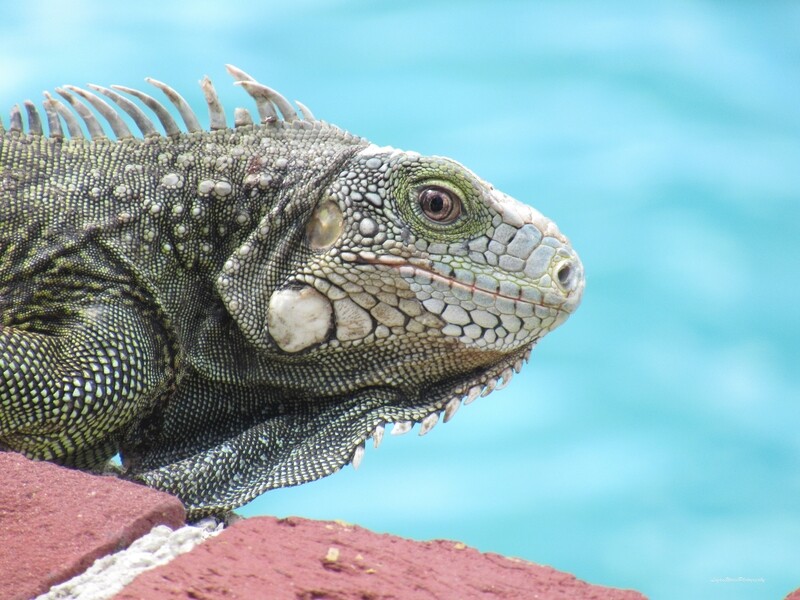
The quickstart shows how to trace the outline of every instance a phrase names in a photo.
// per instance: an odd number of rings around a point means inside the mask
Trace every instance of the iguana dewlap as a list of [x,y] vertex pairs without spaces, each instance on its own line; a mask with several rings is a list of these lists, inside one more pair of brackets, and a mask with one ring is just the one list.
[[[230,126],[209,79],[201,82],[210,114],[210,130],[203,130],[186,102],[171,88],[153,80],[185,122],[182,129],[159,101],[132,88],[57,89],[62,100],[47,95],[42,113],[26,101],[26,125],[15,107],[7,130],[0,125],[0,448],[87,469],[98,469],[119,451],[127,477],[180,496],[194,517],[235,508],[268,489],[305,483],[361,461],[368,438],[379,444],[387,422],[400,434],[419,422],[422,435],[461,406],[507,383],[541,337],[565,321],[578,305],[585,285],[582,264],[567,240],[547,217],[498,191],[455,161],[376,146],[319,120],[298,102],[299,113],[280,95],[231,66],[228,71],[255,101],[259,119],[239,108]],[[146,111],[153,112],[166,133],[161,135]]]

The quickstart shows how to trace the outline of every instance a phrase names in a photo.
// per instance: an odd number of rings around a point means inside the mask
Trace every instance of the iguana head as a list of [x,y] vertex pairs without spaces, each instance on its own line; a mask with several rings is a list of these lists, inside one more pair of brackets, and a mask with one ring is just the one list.
[[467,403],[507,383],[520,368],[539,339],[565,321],[579,305],[585,284],[582,262],[554,223],[532,208],[500,192],[454,160],[369,145],[350,157],[324,189],[306,223],[303,242],[308,250],[301,266],[270,296],[267,321],[270,342],[288,356],[307,356],[322,366],[333,356],[342,378],[325,386],[333,394],[363,393],[388,399],[375,403],[362,403],[365,412],[351,424],[351,443],[356,442],[353,460],[357,463],[363,453],[363,440],[370,435],[380,438],[385,422],[395,422],[393,433],[403,433],[420,421],[423,435],[443,416],[448,421],[466,398]]
[[[467,365],[478,367],[496,362],[498,358],[530,348],[537,340],[563,322],[578,307],[584,287],[583,267],[576,253],[554,223],[530,207],[503,194],[453,160],[370,146],[353,157],[324,193],[306,226],[306,241],[314,254],[297,279],[312,287],[318,276],[345,291],[344,297],[331,296],[321,285],[318,293],[333,305],[328,323],[318,322],[318,331],[306,321],[294,323],[280,301],[270,306],[271,331],[279,346],[290,353],[326,341],[345,351],[365,344],[403,346],[412,354],[443,355],[449,366],[442,370],[450,375]],[[424,379],[437,371],[436,365],[417,364],[414,371]],[[298,302],[316,303],[317,295],[291,289]]]

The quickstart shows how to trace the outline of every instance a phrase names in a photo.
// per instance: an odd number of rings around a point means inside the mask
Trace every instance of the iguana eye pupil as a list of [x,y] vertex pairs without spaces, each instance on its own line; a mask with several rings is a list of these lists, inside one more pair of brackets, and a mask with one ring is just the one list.
[[457,220],[461,213],[462,207],[460,199],[448,190],[437,187],[428,187],[421,190],[419,194],[419,200],[420,206],[425,216],[436,223],[449,224]]

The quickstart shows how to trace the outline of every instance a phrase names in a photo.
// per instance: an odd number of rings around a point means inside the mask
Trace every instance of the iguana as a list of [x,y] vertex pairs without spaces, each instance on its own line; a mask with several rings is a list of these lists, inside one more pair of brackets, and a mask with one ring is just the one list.
[[[565,321],[578,306],[584,287],[583,266],[564,235],[541,213],[505,195],[453,160],[378,146],[315,118],[303,104],[295,104],[231,65],[228,71],[256,103],[258,123],[246,109],[236,109],[232,128],[208,77],[201,82],[211,122],[205,131],[185,100],[164,82],[146,80],[164,93],[172,108],[138,90],[119,86],[56,89],[63,100],[45,93],[43,114],[29,101],[12,109],[8,129],[0,123],[0,448],[83,469],[98,469],[119,452],[124,476],[179,496],[193,519],[233,509],[269,489],[305,483],[361,461],[368,438],[377,447],[389,422],[397,435],[419,423],[421,435],[471,401],[507,384],[541,337]],[[145,108],[152,111],[166,133],[160,134]]]

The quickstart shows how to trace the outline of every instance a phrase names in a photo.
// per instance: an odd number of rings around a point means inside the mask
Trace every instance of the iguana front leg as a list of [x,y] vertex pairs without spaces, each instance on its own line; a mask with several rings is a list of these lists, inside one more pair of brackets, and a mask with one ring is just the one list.
[[114,297],[98,299],[54,321],[0,326],[0,430],[0,448],[12,448],[33,458],[46,459],[83,468],[98,468],[116,453],[116,441],[122,431],[137,417],[148,410],[174,379],[171,354],[162,329],[133,301]]

